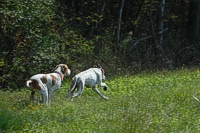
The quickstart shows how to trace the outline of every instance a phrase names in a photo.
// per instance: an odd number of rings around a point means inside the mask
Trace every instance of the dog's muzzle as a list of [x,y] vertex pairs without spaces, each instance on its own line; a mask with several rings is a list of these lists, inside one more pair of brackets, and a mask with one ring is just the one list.
[[71,70],[69,69],[68,68],[67,76],[69,76],[71,74]]
[[104,81],[106,78],[104,74],[102,78]]

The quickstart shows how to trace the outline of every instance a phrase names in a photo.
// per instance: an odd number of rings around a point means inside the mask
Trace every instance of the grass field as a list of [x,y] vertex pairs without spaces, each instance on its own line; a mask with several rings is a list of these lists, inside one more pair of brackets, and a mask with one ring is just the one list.
[[0,91],[0,132],[4,132],[8,133],[12,132],[57,133],[136,133],[156,133],[160,132],[167,133],[171,132],[178,133],[195,133],[200,132],[200,103],[193,96],[193,95],[200,100],[200,69],[182,69],[184,70],[170,71],[164,71],[153,73],[143,73],[129,77],[127,76],[114,78],[105,81],[109,87],[108,91],[103,91],[103,89],[98,89],[111,99],[107,101],[102,99],[90,89],[85,88],[83,95],[71,102],[65,98],[69,86],[69,82],[65,82],[60,90],[54,93],[51,104],[51,106],[44,106],[36,102],[29,101],[30,91],[23,89],[22,91],[18,91],[14,93]]

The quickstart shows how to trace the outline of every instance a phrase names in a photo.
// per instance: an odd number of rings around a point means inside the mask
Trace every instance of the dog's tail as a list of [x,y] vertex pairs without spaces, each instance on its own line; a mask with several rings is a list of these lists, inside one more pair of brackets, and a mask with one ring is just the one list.
[[26,82],[26,86],[29,87],[31,87],[32,80],[27,80]]
[[77,78],[75,78],[77,77],[73,78],[70,84],[70,90],[71,92],[74,91],[75,88],[77,83]]

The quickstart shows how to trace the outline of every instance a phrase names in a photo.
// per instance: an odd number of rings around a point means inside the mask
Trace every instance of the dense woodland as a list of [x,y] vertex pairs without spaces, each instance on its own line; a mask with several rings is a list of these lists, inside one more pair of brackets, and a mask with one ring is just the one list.
[[18,89],[25,86],[25,81],[34,74],[39,73],[49,73],[58,63],[66,63],[71,69],[73,75],[96,64],[104,67],[107,77],[119,75],[131,75],[137,72],[148,70],[156,70],[165,68],[172,69],[179,68],[183,66],[198,66],[200,61],[200,0],[46,0],[2,0],[0,3],[0,89]]

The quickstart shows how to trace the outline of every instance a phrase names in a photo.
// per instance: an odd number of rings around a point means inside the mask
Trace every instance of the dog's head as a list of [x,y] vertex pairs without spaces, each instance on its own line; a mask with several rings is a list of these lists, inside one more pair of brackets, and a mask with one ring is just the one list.
[[98,68],[101,69],[102,75],[102,79],[105,80],[106,79],[105,75],[105,71],[104,70],[100,65],[96,66],[98,65],[93,65],[94,68]]
[[58,72],[64,74],[64,76],[69,76],[71,72],[67,65],[65,64],[60,64],[56,66],[53,70],[53,72]]
[[[102,79],[105,80],[106,78],[104,74],[104,70],[105,69],[101,68],[102,74]],[[105,91],[109,88],[106,87],[104,87],[103,90]]]

